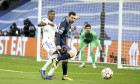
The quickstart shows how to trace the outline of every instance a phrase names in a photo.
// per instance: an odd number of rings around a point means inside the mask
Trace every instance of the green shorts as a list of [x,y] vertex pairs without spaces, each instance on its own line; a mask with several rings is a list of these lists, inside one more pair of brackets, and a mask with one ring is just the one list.
[[[88,45],[89,44],[83,41],[85,40],[81,39],[80,40],[79,49],[81,49],[84,44],[87,48]],[[91,41],[90,43],[90,47],[95,47],[95,41]]]

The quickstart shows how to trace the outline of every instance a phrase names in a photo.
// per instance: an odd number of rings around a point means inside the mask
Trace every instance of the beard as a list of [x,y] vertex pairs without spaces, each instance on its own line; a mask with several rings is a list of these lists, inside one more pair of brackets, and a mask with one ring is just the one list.
[[75,22],[73,21],[69,22],[72,24]]

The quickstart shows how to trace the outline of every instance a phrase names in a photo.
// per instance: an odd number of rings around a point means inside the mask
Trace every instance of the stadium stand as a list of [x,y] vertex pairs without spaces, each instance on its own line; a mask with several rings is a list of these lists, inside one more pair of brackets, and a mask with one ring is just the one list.
[[[86,21],[91,24],[93,29],[97,32],[98,36],[100,35],[100,14],[102,10],[102,4],[100,3],[85,3],[81,5],[82,1],[74,1],[68,0],[67,2],[69,3],[65,3],[65,1],[61,0],[57,0],[57,2],[54,0],[47,0],[48,4],[42,9],[44,10],[48,10],[52,9],[56,11],[56,17],[54,21],[57,25],[59,24],[64,16],[66,16],[69,11],[74,11],[81,17],[81,21],[80,23],[76,22],[72,25],[78,24],[78,28],[77,28],[76,32],[80,33],[83,23]],[[35,25],[37,25],[38,15],[38,2],[35,0],[22,0],[21,2],[14,7],[5,11],[0,11],[0,30],[9,29],[10,25],[15,22],[17,24],[18,28],[23,28],[24,26],[23,21],[28,18],[29,18],[31,22]],[[105,3],[105,28],[106,32],[111,39],[112,40],[117,40],[118,38],[118,14],[119,8],[118,3]],[[139,18],[140,20],[140,17],[133,17],[133,16],[128,20],[130,24],[123,23],[123,26],[127,27],[122,32],[128,32],[127,28],[132,26],[137,28],[137,30],[133,30],[139,35],[136,36],[140,36],[140,29],[139,31],[140,26],[139,22],[134,20],[133,18]],[[124,9],[124,11],[123,15],[126,15],[122,18],[126,18],[130,16],[127,15],[130,14],[140,16],[140,13],[136,13],[139,12],[140,12],[140,9],[136,9],[135,11],[132,9],[128,7],[126,8],[128,9]],[[80,6],[84,6],[83,7],[82,11],[76,8],[76,7]],[[139,37],[135,37],[134,38],[136,41],[140,41],[140,39]],[[95,6],[92,8],[84,8],[85,7],[90,6],[88,7],[92,7],[93,4]],[[67,9],[64,10],[65,6],[66,8],[71,7],[71,10]],[[131,3],[134,4],[133,6],[140,4],[138,3]],[[93,22],[92,18],[96,19],[96,22]],[[129,4],[125,3],[124,2],[124,6],[126,6]],[[126,40],[127,41],[129,41],[129,35]],[[50,2],[54,2],[53,4],[49,4]],[[46,17],[46,15],[43,15],[43,17]],[[83,19],[83,17],[86,17],[86,19]],[[109,18],[113,18],[114,19],[109,19]],[[113,8],[109,8],[113,6]],[[125,12],[126,10],[126,14]],[[58,2],[60,3],[57,3]],[[130,33],[131,35],[131,32]]]

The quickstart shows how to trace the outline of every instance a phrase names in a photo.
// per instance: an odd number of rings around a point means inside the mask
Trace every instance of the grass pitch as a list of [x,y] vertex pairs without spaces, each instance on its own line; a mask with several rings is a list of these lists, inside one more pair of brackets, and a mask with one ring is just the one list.
[[[140,70],[121,69],[117,69],[117,65],[113,64],[96,63],[97,67],[98,68],[94,69],[92,68],[91,63],[86,63],[86,67],[82,68],[77,67],[82,63],[69,63],[68,66],[68,76],[74,80],[72,81],[67,81],[61,80],[62,78],[62,66],[60,62],[59,68],[55,71],[54,76],[57,79],[55,80],[45,80],[41,78],[41,74],[39,73],[39,69],[46,63],[44,62],[38,62],[37,63],[36,58],[31,57],[15,56],[4,55],[0,55],[0,84],[64,84],[62,83],[67,84],[139,84],[140,82]],[[105,68],[108,67],[112,69],[114,74],[112,79],[108,80],[103,79],[101,76],[101,72],[103,68]],[[48,67],[46,72],[48,72],[50,70],[51,66],[49,67]]]

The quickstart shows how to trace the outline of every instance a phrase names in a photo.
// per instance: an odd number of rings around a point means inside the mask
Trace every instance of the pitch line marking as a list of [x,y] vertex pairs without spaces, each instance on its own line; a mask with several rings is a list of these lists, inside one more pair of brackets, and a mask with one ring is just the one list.
[[[38,72],[28,72],[20,71],[8,70],[4,69],[0,69],[0,71],[15,72],[16,73],[40,73]],[[68,72],[70,74],[84,74],[82,75],[87,74],[102,74],[100,73],[80,73]],[[123,73],[114,73],[120,75],[126,75]],[[53,72],[56,73],[63,73],[61,72]],[[46,73],[48,73],[47,71]]]

